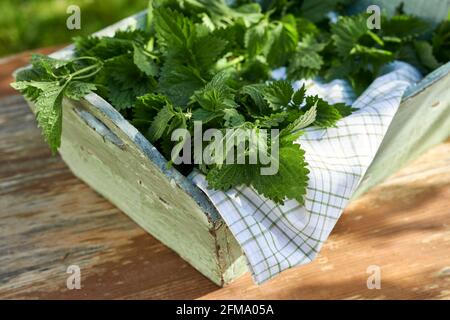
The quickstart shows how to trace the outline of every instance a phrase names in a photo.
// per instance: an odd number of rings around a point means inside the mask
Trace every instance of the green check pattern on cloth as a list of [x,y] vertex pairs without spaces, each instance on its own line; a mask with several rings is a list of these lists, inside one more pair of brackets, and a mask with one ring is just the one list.
[[[372,161],[391,122],[399,106],[405,90],[412,84],[420,80],[421,76],[417,70],[404,62],[395,62],[387,66],[386,73],[375,80],[359,98],[354,101],[354,95],[349,85],[344,80],[338,80],[325,84],[317,82],[307,82],[308,94],[318,94],[331,103],[346,102],[359,110],[338,122],[337,128],[321,129],[310,127],[298,141],[306,152],[305,156],[310,172],[304,207],[294,200],[286,201],[284,205],[278,205],[255,192],[253,188],[243,186],[232,189],[226,192],[209,189],[204,176],[196,171],[189,176],[196,185],[206,193],[241,246],[247,259],[250,270],[256,282],[261,283],[275,276],[285,269],[312,261],[331,232],[342,212]],[[293,86],[299,86],[301,82],[297,82]]]

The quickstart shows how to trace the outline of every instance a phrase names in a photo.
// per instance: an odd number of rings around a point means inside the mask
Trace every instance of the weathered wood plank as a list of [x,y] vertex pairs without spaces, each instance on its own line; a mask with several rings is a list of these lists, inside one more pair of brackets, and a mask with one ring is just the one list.
[[[311,264],[292,269],[264,285],[255,287],[248,274],[222,290],[207,279],[78,179],[73,176],[59,157],[52,157],[35,126],[33,115],[20,97],[13,97],[0,101],[0,298],[79,298],[83,299],[114,298],[143,298],[147,299],[184,298],[230,299],[235,298],[271,299],[324,298],[386,298],[417,299],[421,298],[450,299],[450,200],[450,140],[436,147],[386,182],[356,201],[346,210],[316,261]],[[80,264],[82,275],[82,290],[67,290],[65,269],[72,264]],[[366,289],[367,267],[373,264],[380,265],[382,272],[382,290],[370,290]]]

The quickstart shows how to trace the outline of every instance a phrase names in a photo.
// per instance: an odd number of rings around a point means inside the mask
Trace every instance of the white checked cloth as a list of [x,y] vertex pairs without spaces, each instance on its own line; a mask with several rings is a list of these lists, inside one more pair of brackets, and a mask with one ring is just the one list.
[[[225,192],[209,189],[205,177],[197,172],[193,172],[190,177],[195,184],[203,190],[213,203],[244,251],[251,272],[255,281],[261,283],[273,277],[285,269],[312,261],[331,232],[348,201],[357,187],[374,157],[408,86],[420,80],[421,76],[417,70],[404,62],[395,62],[387,66],[385,73],[374,81],[356,101],[350,85],[341,79],[326,84],[310,81],[306,82],[309,94],[317,94],[331,103],[346,102],[359,110],[338,122],[337,128],[321,129],[310,127],[298,141],[306,152],[305,156],[310,172],[304,207],[294,200],[285,201],[285,205],[278,205],[259,194],[249,187],[241,186]],[[293,86],[300,86],[299,81]]]

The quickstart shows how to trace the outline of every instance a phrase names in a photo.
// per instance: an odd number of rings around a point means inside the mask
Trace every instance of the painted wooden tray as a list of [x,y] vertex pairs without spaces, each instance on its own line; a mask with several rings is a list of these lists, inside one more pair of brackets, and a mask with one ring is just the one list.
[[[247,270],[245,259],[238,244],[206,196],[195,186],[174,168],[168,169],[166,160],[146,138],[142,135],[107,102],[93,92],[79,102],[63,99],[63,132],[60,153],[65,162],[76,175],[122,210],[143,228],[175,251],[204,275],[219,285],[229,283]],[[450,134],[450,63],[447,63],[408,90],[374,160],[353,197],[356,198],[433,145],[447,138]],[[407,1],[405,11],[417,12],[437,21],[442,20],[450,5],[450,0]],[[112,35],[116,30],[131,27],[139,27],[145,23],[145,12],[123,20],[97,33],[104,36]],[[51,55],[60,58],[70,57],[74,52],[71,46]],[[372,3],[390,3],[386,10],[392,10],[392,1],[369,1]],[[363,7],[369,5],[364,0],[356,5]]]

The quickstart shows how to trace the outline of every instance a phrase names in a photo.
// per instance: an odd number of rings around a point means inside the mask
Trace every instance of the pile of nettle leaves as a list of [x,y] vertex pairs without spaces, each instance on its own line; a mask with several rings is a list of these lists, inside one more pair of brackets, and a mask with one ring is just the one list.
[[[238,185],[252,185],[258,192],[280,204],[287,199],[295,199],[302,203],[306,190],[308,169],[301,146],[294,143],[306,126],[333,127],[339,119],[352,113],[352,108],[343,104],[329,104],[317,96],[306,96],[304,87],[294,92],[291,85],[293,80],[320,77],[326,81],[337,78],[348,80],[358,95],[375,79],[382,65],[396,59],[408,62],[426,74],[450,59],[450,28],[448,20],[434,29],[426,22],[417,17],[405,15],[400,7],[393,18],[382,17],[381,30],[369,30],[366,23],[367,15],[342,16],[333,24],[328,18],[330,10],[341,15],[348,1],[284,0],[262,1],[237,1],[231,6],[224,0],[150,0],[146,30],[118,31],[113,38],[89,36],[75,39],[76,56],[69,60],[58,60],[37,54],[31,59],[32,68],[20,72],[13,86],[36,104],[38,123],[53,152],[59,147],[62,128],[62,97],[78,100],[93,90],[108,101],[145,135],[169,160],[175,142],[171,141],[171,132],[177,128],[192,129],[194,120],[202,121],[204,129],[212,128],[223,129],[228,128],[279,129],[279,172],[275,175],[260,175],[259,164],[203,165],[197,166],[206,176],[210,187],[225,190]],[[271,71],[285,65],[287,72],[287,80],[271,81]],[[180,170],[186,174],[193,166],[181,166]],[[272,146],[268,139],[268,150]]]

